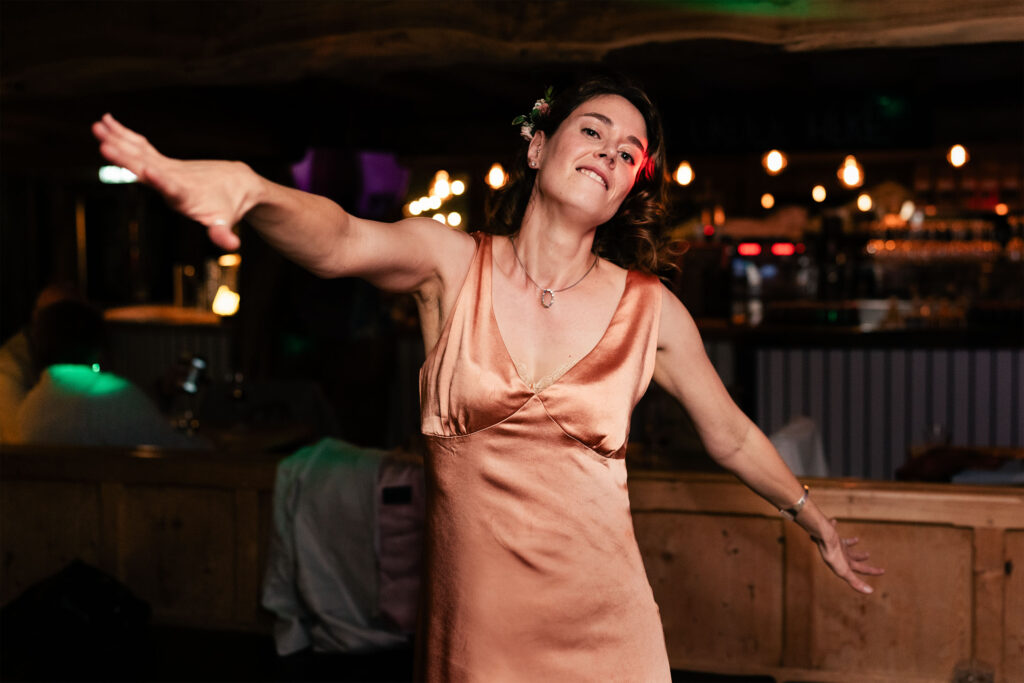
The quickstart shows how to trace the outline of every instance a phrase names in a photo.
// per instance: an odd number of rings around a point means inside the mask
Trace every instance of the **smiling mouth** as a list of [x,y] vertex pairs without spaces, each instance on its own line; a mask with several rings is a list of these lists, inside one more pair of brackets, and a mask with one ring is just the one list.
[[599,174],[589,169],[585,168],[578,168],[577,171],[586,176],[594,180],[599,183],[607,190],[608,186],[604,178]]

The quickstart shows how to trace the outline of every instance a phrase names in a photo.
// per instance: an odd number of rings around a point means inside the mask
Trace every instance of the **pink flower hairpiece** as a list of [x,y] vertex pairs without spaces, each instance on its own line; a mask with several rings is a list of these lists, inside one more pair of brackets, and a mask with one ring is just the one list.
[[520,126],[520,135],[527,140],[532,140],[537,125],[540,119],[547,115],[551,110],[553,88],[550,85],[545,92],[543,98],[536,101],[529,113],[517,116],[511,124]]

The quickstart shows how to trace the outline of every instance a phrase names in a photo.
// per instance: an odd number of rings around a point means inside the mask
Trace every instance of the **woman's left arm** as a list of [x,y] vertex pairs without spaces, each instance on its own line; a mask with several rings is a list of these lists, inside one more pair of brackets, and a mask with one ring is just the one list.
[[[780,509],[792,508],[801,498],[805,491],[765,435],[735,404],[709,361],[695,323],[683,304],[666,288],[663,297],[654,380],[678,400],[688,412],[708,453],[716,462],[736,475],[750,488]],[[794,519],[811,535],[828,567],[855,589],[870,594],[873,589],[857,575],[880,575],[884,571],[867,563],[869,554],[852,551],[856,538],[843,539],[838,534],[835,521],[827,518],[810,497]]]

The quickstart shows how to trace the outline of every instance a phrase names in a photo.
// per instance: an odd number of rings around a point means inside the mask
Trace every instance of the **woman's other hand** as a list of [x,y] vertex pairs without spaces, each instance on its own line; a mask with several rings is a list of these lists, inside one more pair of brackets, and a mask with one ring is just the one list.
[[92,132],[99,141],[101,154],[111,162],[127,169],[136,175],[139,181],[154,188],[161,194],[172,208],[206,227],[211,240],[223,249],[234,250],[240,246],[239,237],[231,230],[256,203],[261,187],[261,179],[245,163],[224,161],[184,161],[164,156],[149,143],[146,138],[122,125],[108,113],[92,125]]
[[836,529],[836,519],[830,520],[833,533],[829,534],[827,538],[812,536],[824,561],[835,574],[844,580],[854,589],[865,594],[873,593],[873,588],[859,578],[858,574],[876,576],[884,574],[884,569],[872,566],[868,562],[870,554],[866,552],[857,552],[852,548],[858,543],[859,539],[855,537],[849,538],[841,538]]

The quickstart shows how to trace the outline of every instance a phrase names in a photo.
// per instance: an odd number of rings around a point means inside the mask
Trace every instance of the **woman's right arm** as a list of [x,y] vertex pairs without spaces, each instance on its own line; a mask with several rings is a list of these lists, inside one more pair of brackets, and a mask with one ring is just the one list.
[[157,151],[144,137],[120,124],[109,113],[92,126],[104,158],[133,172],[144,183],[159,191],[174,209],[205,226],[212,241],[226,250],[238,249],[239,239],[231,228],[244,219],[284,256],[322,277],[356,276],[386,291],[419,293],[423,297],[443,299],[447,283],[457,287],[474,248],[474,241],[463,232],[451,230],[428,218],[414,218],[388,224],[353,217],[331,200],[274,183],[256,174],[245,163],[224,161],[185,161],[169,158]]

